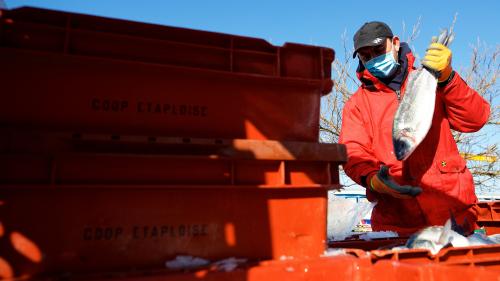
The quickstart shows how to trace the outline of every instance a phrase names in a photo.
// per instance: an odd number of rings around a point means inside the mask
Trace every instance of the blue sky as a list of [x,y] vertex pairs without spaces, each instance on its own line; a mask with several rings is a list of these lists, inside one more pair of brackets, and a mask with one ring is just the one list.
[[413,43],[417,53],[423,54],[431,36],[439,33],[440,28],[449,27],[454,15],[458,12],[458,19],[455,27],[456,39],[452,45],[454,68],[466,65],[470,58],[470,44],[475,42],[479,38],[490,46],[494,46],[499,43],[500,33],[498,14],[500,10],[500,0],[466,1],[369,1],[275,1],[271,0],[225,1],[202,1],[184,0],[180,1],[156,0],[74,0],[70,1],[52,0],[3,0],[9,9],[26,5],[137,21],[241,35],[266,39],[275,45],[291,42],[327,46],[335,49],[339,58],[344,56],[341,35],[346,32],[350,48],[353,34],[365,21],[378,20],[387,22],[396,34],[403,34],[403,21],[409,30],[420,16],[422,20],[420,37]]

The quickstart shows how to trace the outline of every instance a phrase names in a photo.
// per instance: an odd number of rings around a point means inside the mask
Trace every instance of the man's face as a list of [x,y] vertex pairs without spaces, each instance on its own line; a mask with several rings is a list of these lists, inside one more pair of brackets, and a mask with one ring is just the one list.
[[396,51],[396,52],[392,53],[397,61],[397,52],[399,49],[399,38],[395,36],[392,40],[391,38],[386,38],[380,45],[374,46],[369,46],[361,48],[357,51],[358,58],[360,59],[363,64],[372,59],[383,54],[387,53],[392,50],[391,49],[393,44],[395,45],[394,47]]

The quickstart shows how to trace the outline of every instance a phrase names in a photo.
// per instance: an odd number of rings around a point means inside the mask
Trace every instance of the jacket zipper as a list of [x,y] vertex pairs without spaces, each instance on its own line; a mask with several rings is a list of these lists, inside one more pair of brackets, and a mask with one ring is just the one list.
[[400,101],[400,90],[396,90],[395,93],[396,93],[398,102]]

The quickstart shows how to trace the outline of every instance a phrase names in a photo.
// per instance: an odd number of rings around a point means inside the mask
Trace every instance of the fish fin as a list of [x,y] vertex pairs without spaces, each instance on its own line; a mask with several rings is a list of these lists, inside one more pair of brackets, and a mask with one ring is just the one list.
[[464,220],[462,224],[458,224],[454,215],[452,211],[450,210],[449,209],[450,215],[451,225],[451,229],[457,233],[465,237],[471,234],[470,232],[471,226],[466,217]]
[[449,47],[453,41],[455,37],[456,36],[452,33],[451,33],[448,38],[446,44],[443,44],[448,47]]
[[466,216],[464,219],[463,225],[462,223],[462,228],[464,231],[463,235],[465,236],[472,235],[470,234],[474,233],[474,228],[469,222]]
[[440,34],[438,38],[437,43],[444,44],[446,39],[448,35],[448,31],[447,29],[443,29]]
[[457,223],[454,215],[452,211],[450,210],[449,209],[450,217],[451,225],[451,229],[456,232],[462,234],[459,232],[463,232],[461,230],[461,228]]
[[452,223],[450,219],[448,219],[443,227],[441,234],[438,240],[439,244],[444,245],[445,245],[451,242],[450,240],[451,236],[451,230],[452,232],[451,226],[452,228]]
[[455,36],[454,31],[454,26],[457,20],[458,14],[458,12],[456,12],[453,19],[452,23],[448,31],[448,34],[447,39],[444,45],[448,47],[449,47],[454,39]]

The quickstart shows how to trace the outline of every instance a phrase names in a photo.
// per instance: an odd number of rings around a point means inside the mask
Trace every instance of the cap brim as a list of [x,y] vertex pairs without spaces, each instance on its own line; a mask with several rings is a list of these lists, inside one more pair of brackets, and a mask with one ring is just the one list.
[[362,48],[367,47],[371,47],[380,45],[384,43],[386,41],[382,40],[376,40],[379,39],[384,39],[380,37],[378,38],[377,38],[372,41],[370,41],[366,42],[357,48],[353,53],[353,58],[355,58],[357,54],[357,51]]

